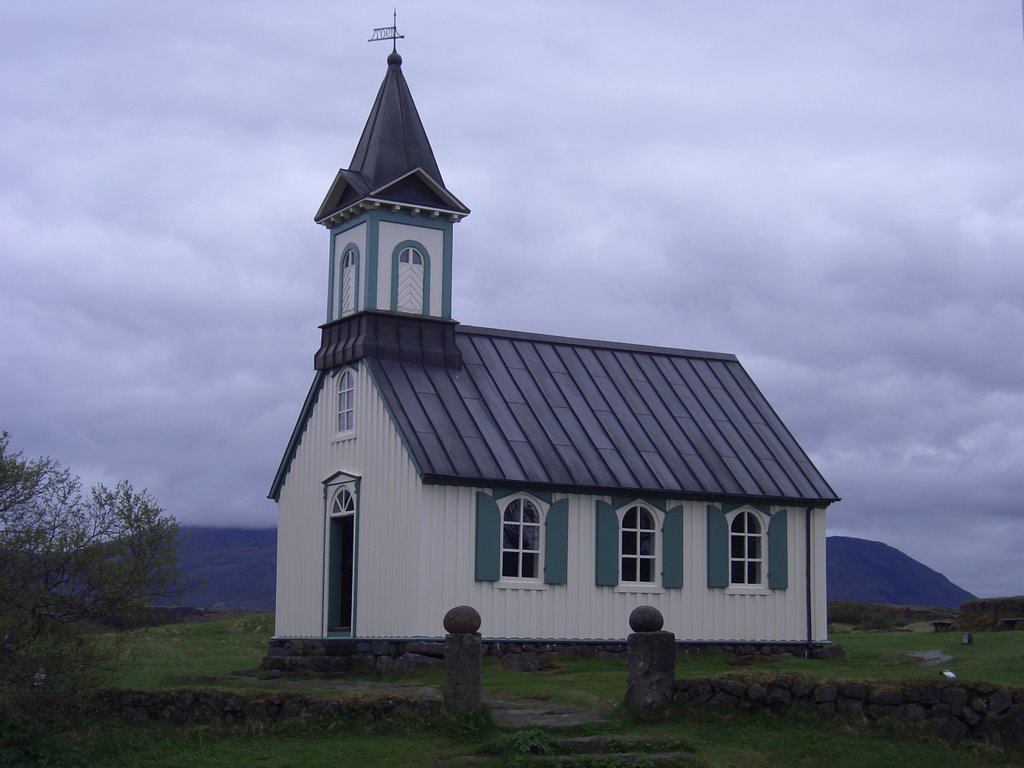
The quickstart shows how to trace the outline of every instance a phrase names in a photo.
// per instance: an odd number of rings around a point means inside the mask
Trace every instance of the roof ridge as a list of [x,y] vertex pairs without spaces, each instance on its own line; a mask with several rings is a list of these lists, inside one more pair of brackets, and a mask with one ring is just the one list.
[[620,342],[520,331],[464,325],[460,324],[455,329],[456,333],[493,336],[503,338],[587,347],[592,348],[639,352],[677,357],[699,358],[732,361],[738,362],[737,355],[730,353],[726,353]]

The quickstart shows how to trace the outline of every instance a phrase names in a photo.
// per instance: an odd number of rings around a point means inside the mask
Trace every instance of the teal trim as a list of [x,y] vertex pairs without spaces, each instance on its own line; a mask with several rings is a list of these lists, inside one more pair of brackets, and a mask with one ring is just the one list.
[[683,588],[684,532],[684,515],[682,506],[676,506],[666,511],[662,530],[663,542],[662,573],[662,586],[666,588]]
[[453,229],[449,226],[443,232],[442,265],[442,317],[449,320],[452,315],[452,307],[453,253]]
[[366,281],[364,303],[366,309],[377,309],[379,258],[379,219],[372,216],[367,216],[367,228]]
[[[343,282],[344,272],[343,267],[344,255],[350,250],[354,251],[355,258],[354,297],[354,304],[351,315],[360,310],[360,287],[361,267],[362,259],[358,245],[354,242],[349,241],[342,250],[342,254],[341,258],[338,262],[340,273],[338,283],[342,293],[342,297],[339,301],[338,314],[339,319],[344,316],[344,309],[342,305],[343,299]],[[332,277],[330,289],[333,292],[334,281]],[[331,304],[333,308],[333,301]]]
[[708,504],[707,509],[707,587],[712,588],[725,588],[729,586],[729,534],[728,525],[724,514],[720,508]]
[[399,259],[401,251],[407,248],[415,248],[421,255],[424,261],[423,270],[423,290],[421,314],[425,316],[430,316],[431,268],[431,257],[423,244],[415,240],[404,240],[395,246],[392,252],[391,263],[391,290],[390,307],[391,311],[397,311]]
[[614,509],[619,510],[638,503],[642,503],[647,505],[664,513],[666,510],[666,504],[664,500],[645,497],[614,496],[614,494],[611,498],[611,504]]
[[278,503],[280,497],[280,492],[283,487],[292,462],[307,425],[309,419],[318,399],[326,373],[322,371],[318,371],[315,376],[307,395],[277,471],[270,490],[267,497]]
[[597,586],[616,586],[619,582],[619,527],[618,518],[611,504],[599,499],[595,504],[595,582]]
[[336,318],[333,317],[334,299],[335,271],[336,266],[335,249],[336,236],[333,230],[330,231],[329,254],[328,277],[328,288],[327,305],[326,322],[330,322]]
[[568,526],[568,509],[569,503],[567,499],[561,499],[550,506],[545,519],[545,545],[544,568],[544,582],[548,584],[559,585],[567,583]]
[[782,509],[775,513],[768,527],[768,553],[769,561],[768,584],[771,589],[788,589],[788,510]]
[[495,582],[500,579],[500,565],[501,519],[499,508],[492,496],[479,490],[476,495],[475,568],[475,580]]
[[728,514],[738,509],[746,507],[754,509],[760,512],[766,517],[771,517],[770,506],[766,504],[760,504],[743,501],[722,502],[722,510],[723,514]]
[[525,494],[545,503],[551,505],[553,501],[553,494],[549,491],[540,491],[517,489],[494,487],[492,495],[496,502],[506,498],[519,494]]
[[[361,223],[365,221],[368,225],[367,238],[366,294],[364,308],[369,309],[378,309],[377,303],[379,271],[379,226],[381,222],[401,224],[409,226],[442,231],[442,316],[451,319],[451,309],[453,244],[453,223],[445,219],[435,219],[428,216],[415,216],[405,213],[376,210],[372,210],[353,218],[353,222]],[[413,246],[419,248],[426,258],[427,251],[413,241]],[[425,284],[425,289],[429,297],[429,286]],[[426,268],[424,276],[426,284],[427,273]],[[393,269],[393,280],[397,278]],[[429,306],[425,300],[424,307]],[[396,302],[392,301],[392,309]]]

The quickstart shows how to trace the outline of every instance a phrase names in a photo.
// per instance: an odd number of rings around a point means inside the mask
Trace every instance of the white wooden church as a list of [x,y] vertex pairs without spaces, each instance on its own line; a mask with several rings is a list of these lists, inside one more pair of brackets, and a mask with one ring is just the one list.
[[314,220],[328,230],[327,317],[314,363],[316,373],[268,495],[279,504],[276,638],[441,638],[444,612],[460,603],[474,606],[482,616],[484,637],[531,640],[623,640],[632,608],[646,603],[661,610],[667,628],[681,641],[803,643],[826,641],[825,510],[837,497],[733,355],[462,326],[452,318],[453,229],[470,211],[445,185],[403,74],[401,56],[394,52],[349,167],[338,172]]

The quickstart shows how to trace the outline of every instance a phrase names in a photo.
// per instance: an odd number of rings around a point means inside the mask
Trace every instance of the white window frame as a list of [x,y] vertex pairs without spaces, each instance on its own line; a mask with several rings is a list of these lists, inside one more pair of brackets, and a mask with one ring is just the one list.
[[[530,495],[523,493],[518,493],[511,496],[502,498],[497,503],[499,508],[501,525],[500,531],[499,568],[499,586],[505,586],[535,588],[543,588],[545,533],[547,505]],[[518,501],[521,505],[528,502],[538,512],[538,521],[536,525],[538,530],[536,550],[527,550],[522,547],[522,529],[525,523],[506,522],[506,514],[510,507]],[[536,554],[537,558],[536,575],[531,577],[505,576],[505,554],[513,552],[518,553],[519,572],[522,572],[522,555],[527,552]],[[520,546],[516,548],[505,548],[505,525],[518,525],[520,532]]]
[[[619,524],[619,550],[618,559],[619,591],[662,591],[661,579],[662,531],[663,520],[660,511],[650,505],[640,501],[634,501],[620,508],[617,512]],[[635,508],[649,514],[653,524],[652,528],[640,528],[640,512],[638,511],[636,527],[627,528],[624,524],[626,515]],[[646,555],[640,552],[641,533],[649,531],[653,536],[653,553]],[[623,562],[627,557],[636,561],[636,578],[631,580],[624,577]],[[652,579],[648,581],[639,580],[641,560],[650,561]],[[634,533],[637,539],[634,553],[625,553],[625,537],[627,533]]]
[[[729,583],[728,592],[768,592],[767,574],[769,566],[767,532],[770,520],[759,511],[748,505],[729,512],[726,516],[728,535],[728,552]],[[746,525],[741,532],[733,532],[733,522],[745,516],[747,520],[753,520],[759,528],[758,533],[751,533]],[[757,563],[759,567],[758,581],[747,580],[750,563]],[[734,581],[734,564],[739,564],[744,570],[744,581]],[[742,554],[734,556],[734,537],[743,537]],[[758,557],[750,554],[749,543],[752,539],[757,541]]]
[[[338,317],[342,317],[356,311],[357,305],[358,286],[356,285],[358,257],[354,248],[350,246],[343,251],[341,263],[341,273],[339,285],[340,292]],[[347,289],[346,282],[348,278],[351,282],[351,305],[346,305]]]
[[[335,440],[352,438],[355,434],[357,379],[355,370],[351,368],[345,368],[337,374],[334,384],[335,424],[336,431]],[[346,378],[350,385],[343,390]],[[342,397],[347,394],[347,398]]]
[[[426,258],[419,248],[412,246],[407,246],[402,248],[399,254],[397,265],[398,272],[397,279],[397,288],[396,311],[407,312],[419,314],[423,312],[424,303],[423,293],[430,288],[425,284],[425,268]],[[416,303],[412,306],[402,306],[402,297],[406,287],[405,282],[414,279],[414,275],[418,277],[419,291],[415,291]],[[408,265],[404,270],[403,265]]]

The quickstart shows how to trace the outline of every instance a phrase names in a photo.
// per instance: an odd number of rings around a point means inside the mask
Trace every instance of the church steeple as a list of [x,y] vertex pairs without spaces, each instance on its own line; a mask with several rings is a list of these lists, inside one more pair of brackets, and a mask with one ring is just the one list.
[[340,169],[314,219],[332,232],[328,296],[328,323],[367,309],[447,319],[451,317],[452,226],[470,212],[446,187],[402,70],[402,58],[394,49],[387,58],[388,67],[348,168]]
[[398,178],[419,167],[443,188],[443,181],[427,136],[401,68],[402,57],[395,50],[387,57],[388,68],[348,169],[362,175],[370,189]]

